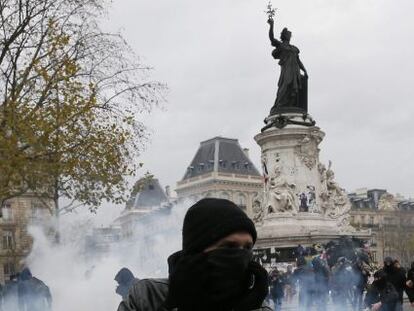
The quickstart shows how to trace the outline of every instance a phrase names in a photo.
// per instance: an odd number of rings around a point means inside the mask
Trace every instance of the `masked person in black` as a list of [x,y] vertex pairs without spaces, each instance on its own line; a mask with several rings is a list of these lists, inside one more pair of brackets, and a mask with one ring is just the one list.
[[414,307],[414,261],[413,263],[412,261],[411,266],[407,273],[406,292],[410,302],[411,306]]
[[48,286],[46,286],[44,282],[35,277],[32,276],[31,272],[28,268],[24,268],[19,275],[17,284],[18,292],[19,311],[47,311],[51,310],[52,304],[52,297]]
[[117,274],[114,279],[118,284],[117,288],[116,289],[116,293],[121,296],[124,301],[126,299],[130,288],[133,284],[136,279],[133,274],[130,270],[126,268],[122,268]]
[[136,282],[130,291],[127,300],[120,304],[118,311],[235,311],[272,310],[261,305],[268,293],[268,276],[266,270],[252,260],[252,248],[256,240],[257,234],[254,224],[238,206],[227,200],[210,198],[201,200],[192,206],[187,212],[184,220],[182,238],[183,236],[182,250],[170,256],[168,260],[169,266],[169,280],[159,280],[149,279]]
[[386,257],[384,260],[384,266],[382,270],[385,274],[386,280],[394,286],[399,296],[399,300],[396,307],[396,311],[402,311],[403,299],[404,290],[406,289],[406,278],[404,270],[395,266],[395,261],[390,257]]
[[370,308],[374,311],[397,311],[397,305],[399,301],[399,296],[395,288],[391,283],[387,281],[387,277],[384,271],[380,270],[374,274],[374,281],[368,289],[365,299],[365,305]]

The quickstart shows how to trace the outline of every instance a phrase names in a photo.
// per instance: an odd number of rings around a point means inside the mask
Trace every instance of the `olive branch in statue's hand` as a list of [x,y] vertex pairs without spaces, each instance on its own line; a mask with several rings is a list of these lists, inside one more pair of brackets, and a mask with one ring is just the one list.
[[273,24],[274,22],[274,17],[276,14],[276,10],[277,10],[275,7],[274,9],[270,0],[267,6],[267,11],[264,12],[268,15],[268,22],[269,24]]

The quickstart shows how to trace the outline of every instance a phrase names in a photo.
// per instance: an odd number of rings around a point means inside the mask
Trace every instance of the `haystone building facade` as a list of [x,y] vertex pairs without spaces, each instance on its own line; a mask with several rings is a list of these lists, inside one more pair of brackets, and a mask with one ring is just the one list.
[[187,168],[182,180],[177,183],[176,191],[179,199],[187,198],[196,201],[202,198],[209,197],[216,197],[231,200],[239,206],[252,218],[253,213],[252,208],[254,199],[263,189],[262,176],[252,162],[249,157],[248,149],[243,149],[240,145],[237,139],[233,139],[221,137],[217,137],[201,142],[199,147],[193,159]]
[[0,255],[0,283],[4,283],[21,270],[25,265],[25,259],[31,251],[32,243],[32,238],[28,232],[29,225],[41,225],[47,230],[53,230],[50,226],[50,221],[52,217],[52,205],[31,195],[27,194],[4,201],[1,208],[0,221],[0,232],[1,236]]
[[390,256],[399,260],[403,266],[409,266],[414,257],[414,200],[405,198],[399,195],[393,195],[382,189],[360,189],[348,195],[352,204],[351,216],[350,220],[352,225],[357,228],[370,228],[372,231],[371,250],[374,261],[380,265],[385,257]]

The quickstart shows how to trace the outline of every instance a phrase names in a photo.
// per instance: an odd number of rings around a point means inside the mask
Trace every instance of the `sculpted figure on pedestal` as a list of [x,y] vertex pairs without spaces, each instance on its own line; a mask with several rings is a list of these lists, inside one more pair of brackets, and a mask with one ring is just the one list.
[[327,170],[326,171],[326,183],[328,192],[330,192],[332,196],[333,195],[334,195],[336,200],[347,200],[347,197],[345,191],[338,184],[335,180],[335,175],[331,167],[332,167],[332,163],[333,162],[329,161],[329,165]]
[[325,185],[326,183],[327,176],[326,175],[326,166],[324,164],[320,163],[318,165],[318,169],[320,176],[320,180],[322,185]]
[[300,142],[298,146],[295,149],[295,153],[304,165],[311,170],[312,169],[313,169],[317,162],[318,154],[318,150],[317,145],[314,141],[311,136],[305,136]]
[[322,164],[318,164],[318,168],[320,175],[320,179],[322,184],[321,195],[320,193],[321,208],[324,214],[329,217],[333,219],[337,220],[338,226],[345,231],[353,229],[350,226],[350,217],[349,213],[351,209],[351,204],[348,198],[346,191],[342,188],[339,185],[335,180],[335,175],[332,169],[332,163],[330,160],[329,163],[328,169]]
[[253,216],[253,220],[255,223],[259,223],[263,221],[264,216],[264,212],[262,207],[263,197],[263,193],[259,193],[253,197],[252,204]]
[[265,202],[266,214],[290,212],[290,213],[295,214],[298,212],[298,204],[296,198],[295,192],[296,186],[287,182],[283,176],[280,167],[276,166],[274,173],[270,176],[268,184],[268,189],[266,192],[267,197]]

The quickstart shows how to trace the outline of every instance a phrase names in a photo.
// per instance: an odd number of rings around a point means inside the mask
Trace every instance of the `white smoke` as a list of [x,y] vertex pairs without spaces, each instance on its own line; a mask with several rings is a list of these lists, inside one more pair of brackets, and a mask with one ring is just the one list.
[[[122,240],[112,246],[102,257],[86,248],[85,238],[91,231],[92,222],[89,215],[83,214],[72,216],[68,219],[62,218],[59,223],[60,243],[56,245],[39,227],[32,227],[28,230],[34,239],[33,249],[27,260],[28,266],[34,276],[40,279],[50,288],[53,299],[53,311],[65,311],[116,310],[121,298],[115,293],[116,283],[114,279],[117,272],[123,267],[129,268],[137,278],[158,277],[166,277],[168,269],[167,260],[169,255],[181,248],[181,229],[184,215],[191,202],[186,202],[172,207],[171,212],[167,215],[162,215],[148,223],[143,223],[136,227],[134,237],[128,240]],[[149,240],[142,238],[145,232],[155,229],[159,232]]]

